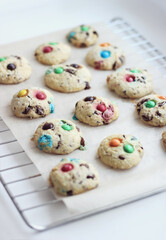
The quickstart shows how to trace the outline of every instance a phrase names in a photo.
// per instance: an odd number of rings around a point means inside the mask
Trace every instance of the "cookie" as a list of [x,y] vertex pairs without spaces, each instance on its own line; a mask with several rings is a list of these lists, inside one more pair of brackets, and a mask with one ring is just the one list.
[[29,119],[45,117],[47,115],[54,112],[54,103],[52,94],[48,91],[44,89],[33,87],[35,88],[23,89],[19,91],[19,92],[14,95],[11,104],[11,108],[15,116],[22,118],[31,118]]
[[92,126],[98,126],[111,123],[113,121],[117,119],[119,115],[119,110],[117,106],[112,102],[108,99],[100,97],[93,96],[89,96],[77,102],[75,108],[75,112],[76,118],[83,122]]
[[88,47],[95,44],[97,42],[98,38],[98,34],[96,30],[91,26],[87,25],[81,25],[77,27],[72,29],[67,35],[67,38],[68,42],[69,42],[76,47],[81,48]]
[[110,44],[111,43],[101,43],[92,48],[87,54],[86,56],[86,60],[88,64],[96,69],[103,70],[115,70],[121,66],[124,62],[125,58],[123,51],[119,48]]
[[101,143],[98,149],[98,155],[101,161],[105,164],[115,169],[129,169],[135,166],[139,163],[143,156],[144,151],[142,146],[141,144],[137,139],[137,138],[131,135],[126,135],[116,134],[105,138]]
[[124,98],[139,98],[151,93],[153,89],[152,78],[151,74],[148,73],[147,70],[143,69],[139,69],[123,68],[122,70],[112,73],[111,75],[107,77],[107,85],[109,89],[115,91],[116,94]]
[[51,42],[40,45],[37,49],[36,48],[35,55],[36,59],[41,63],[47,65],[52,65],[59,64],[64,62],[70,57],[70,53],[71,51],[70,46],[67,45],[63,43],[57,42]]
[[50,88],[60,92],[67,92],[67,93],[80,91],[84,89],[89,89],[90,87],[89,83],[91,79],[91,75],[88,69],[84,66],[80,64],[72,64],[68,65],[60,64],[62,65],[58,65],[50,67],[46,72],[44,78],[45,84]]
[[85,148],[85,142],[82,136],[82,134],[79,128],[72,122],[68,120],[53,119],[47,121],[40,124],[35,133],[33,139],[36,146],[41,150],[48,153],[59,154],[67,154],[75,150],[76,149],[80,148],[80,150],[84,150]]
[[162,134],[162,141],[165,148],[166,148],[166,132],[165,130]]
[[28,62],[24,57],[16,56],[6,56],[4,57],[0,57],[0,83],[3,84],[15,84],[20,83],[26,80],[30,77],[31,73],[31,67]]
[[69,196],[85,192],[86,191],[93,189],[97,187],[99,183],[99,179],[98,174],[92,164],[89,163],[83,160],[78,159],[74,158],[63,158],[60,163],[53,168],[50,174],[50,181],[53,186],[54,186],[55,192],[56,192],[62,195]]
[[136,107],[137,112],[141,120],[145,123],[149,125],[156,126],[162,126],[166,125],[166,97],[153,94],[151,95],[149,95],[142,98],[137,102]]

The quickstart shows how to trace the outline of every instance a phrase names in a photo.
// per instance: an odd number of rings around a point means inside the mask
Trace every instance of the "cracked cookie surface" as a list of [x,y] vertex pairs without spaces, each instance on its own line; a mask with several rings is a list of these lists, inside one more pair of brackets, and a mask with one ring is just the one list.
[[98,174],[93,165],[83,160],[82,160],[75,158],[63,158],[60,163],[53,168],[50,174],[50,180],[51,184],[54,186],[55,193],[56,192],[62,195],[69,196],[85,192],[86,191],[93,189],[97,187],[99,183],[99,179]]
[[50,88],[57,91],[64,92],[75,92],[90,88],[90,84],[89,83],[91,79],[91,75],[88,69],[84,66],[80,64],[77,64],[73,63],[75,64],[70,64],[64,65],[64,64],[52,66],[46,71],[44,78],[45,84]]
[[45,117],[47,115],[54,112],[54,102],[52,94],[48,91],[44,89],[33,87],[35,88],[23,89],[19,91],[19,92],[14,95],[11,104],[11,108],[15,116],[22,118],[31,118],[29,119]]
[[107,77],[107,85],[109,89],[115,91],[117,95],[118,95],[124,98],[139,98],[151,93],[153,89],[152,78],[151,73],[150,75],[146,69],[138,69],[124,68],[112,74],[111,75]]

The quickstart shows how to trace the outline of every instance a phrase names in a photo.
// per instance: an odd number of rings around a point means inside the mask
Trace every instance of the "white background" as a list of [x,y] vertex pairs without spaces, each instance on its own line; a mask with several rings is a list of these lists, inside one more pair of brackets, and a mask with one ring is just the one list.
[[[166,47],[165,42],[166,30],[165,26],[166,20],[166,1],[162,0],[115,0],[86,0],[82,1],[78,0],[31,0],[27,1],[19,0],[0,0],[0,44],[24,39],[54,31],[64,28],[71,27],[81,24],[102,21],[107,21],[115,17],[122,17],[140,31],[144,36],[161,49],[163,53],[166,53]],[[155,196],[112,210],[99,214],[41,233],[37,233],[29,229],[24,223],[18,214],[7,195],[2,186],[0,184],[0,240],[24,240],[26,239],[51,240],[55,239],[60,240],[83,240],[101,239],[124,240],[138,240],[142,239],[151,240],[160,240],[166,239],[166,193],[159,194]]]

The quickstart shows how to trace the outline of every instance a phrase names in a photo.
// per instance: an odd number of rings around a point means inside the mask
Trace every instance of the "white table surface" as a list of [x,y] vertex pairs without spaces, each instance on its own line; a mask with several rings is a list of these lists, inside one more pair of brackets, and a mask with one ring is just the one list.
[[[20,0],[0,0],[0,44],[7,43],[28,38],[49,32],[55,31],[63,28],[70,27],[85,23],[90,23],[100,21],[107,21],[112,18],[119,16],[125,19],[141,32],[166,54],[166,47],[165,42],[166,30],[165,26],[166,20],[166,2],[162,0],[100,0],[86,0],[82,1],[76,0],[30,0],[26,1]],[[159,194],[131,204],[111,210],[74,222],[70,223],[48,231],[39,233],[28,228],[24,223],[1,185],[0,186],[0,239],[3,240],[38,240],[51,240],[55,239],[60,240],[80,240],[84,239],[89,240],[107,239],[118,240],[138,240],[142,239],[151,240],[160,240],[166,239],[166,193]]]

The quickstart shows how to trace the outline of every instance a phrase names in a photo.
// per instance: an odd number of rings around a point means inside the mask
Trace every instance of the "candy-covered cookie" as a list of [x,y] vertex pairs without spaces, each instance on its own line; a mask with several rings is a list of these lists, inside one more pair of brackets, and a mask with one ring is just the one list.
[[136,107],[137,112],[141,120],[145,123],[149,125],[156,126],[162,126],[166,125],[166,97],[153,94],[154,95],[149,95],[142,98],[137,102]]
[[80,150],[84,150],[85,148],[85,142],[82,136],[82,134],[79,128],[72,122],[68,120],[53,119],[47,121],[40,124],[35,133],[33,139],[36,146],[41,150],[45,152],[56,154],[67,154],[79,148]]
[[24,57],[16,56],[3,56],[5,57],[0,57],[0,83],[5,84],[16,84],[24,81],[30,77],[31,73],[31,67],[28,62]]
[[59,64],[64,62],[70,57],[70,53],[71,51],[70,46],[67,45],[63,43],[57,42],[51,42],[40,45],[37,49],[36,48],[35,55],[36,59],[41,63],[47,65],[52,65]]
[[162,134],[162,141],[165,148],[166,148],[166,132],[165,130]]
[[50,181],[53,186],[54,186],[55,192],[56,192],[62,195],[69,196],[85,192],[86,191],[93,189],[97,187],[99,183],[99,179],[98,174],[93,165],[83,160],[82,160],[75,158],[63,158],[60,163],[53,168],[50,174]]
[[89,45],[93,45],[97,42],[98,38],[98,34],[96,30],[91,26],[87,25],[81,25],[77,27],[72,29],[67,35],[67,40],[73,45],[80,48],[87,47],[91,46]]
[[119,48],[109,43],[101,43],[92,48],[87,54],[86,56],[86,60],[88,64],[96,69],[103,70],[115,70],[121,66],[124,62],[125,58],[123,51]]
[[115,91],[118,95],[123,97],[126,98],[139,98],[144,96],[152,92],[153,88],[152,79],[151,73],[150,75],[147,70],[143,69],[139,69],[123,68],[123,69],[114,73],[107,77],[107,85],[109,89]]
[[113,102],[108,99],[100,97],[93,96],[89,96],[77,102],[75,106],[75,112],[76,118],[83,122],[92,126],[99,126],[104,124],[108,124],[117,119],[119,115],[119,110],[117,106]]
[[140,142],[139,142],[137,138],[131,135],[126,135],[116,134],[105,138],[101,143],[98,149],[98,155],[101,161],[107,165],[113,168],[123,169],[127,169],[131,168],[135,166],[139,163],[143,156],[144,151],[142,146]]
[[46,72],[44,78],[45,83],[48,87],[57,91],[64,92],[75,92],[80,91],[84,89],[89,89],[90,87],[89,83],[91,79],[91,75],[88,69],[84,66],[80,64],[72,64],[68,65],[60,64],[62,65],[51,66]]
[[29,119],[36,118],[44,117],[47,115],[54,112],[54,103],[52,94],[48,91],[44,89],[34,87],[34,88],[27,89],[23,89],[14,95],[11,104],[11,108],[15,116],[22,118],[31,118]]

